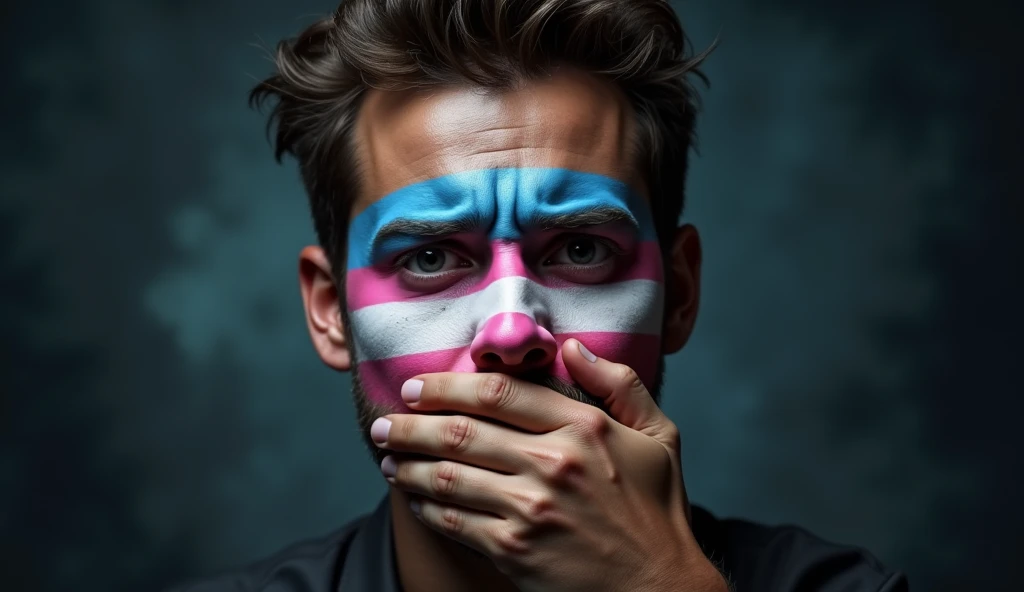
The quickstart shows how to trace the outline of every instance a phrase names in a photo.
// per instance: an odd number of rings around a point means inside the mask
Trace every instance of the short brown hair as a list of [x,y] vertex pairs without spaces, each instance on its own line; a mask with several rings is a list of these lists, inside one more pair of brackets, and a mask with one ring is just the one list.
[[711,48],[695,56],[676,14],[666,0],[343,0],[332,16],[315,23],[295,37],[278,43],[275,55],[276,73],[257,85],[250,94],[250,104],[259,107],[269,98],[278,99],[268,122],[268,132],[276,122],[275,156],[279,162],[286,152],[297,157],[310,203],[316,234],[341,282],[349,213],[359,186],[353,141],[355,120],[364,94],[370,88],[394,90],[469,82],[486,88],[507,88],[539,75],[555,64],[566,64],[610,80],[625,92],[635,113],[638,162],[650,192],[652,208],[662,246],[667,247],[682,211],[689,148],[695,143],[694,125],[700,99],[687,77],[691,74],[708,83],[699,66]]

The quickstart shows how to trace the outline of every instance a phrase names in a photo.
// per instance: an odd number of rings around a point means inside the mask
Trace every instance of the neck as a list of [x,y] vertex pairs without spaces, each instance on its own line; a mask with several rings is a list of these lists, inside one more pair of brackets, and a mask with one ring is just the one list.
[[432,592],[439,590],[454,592],[475,592],[484,589],[495,592],[519,592],[512,582],[495,567],[493,563],[462,544],[428,527],[416,518],[409,507],[410,498],[403,492],[393,487],[389,488],[395,550],[399,581],[404,592]]

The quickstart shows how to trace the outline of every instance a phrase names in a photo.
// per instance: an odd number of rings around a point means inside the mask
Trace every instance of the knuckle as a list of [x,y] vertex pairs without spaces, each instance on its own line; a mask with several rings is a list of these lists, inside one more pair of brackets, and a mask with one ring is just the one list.
[[446,532],[453,535],[457,535],[461,534],[465,526],[465,521],[461,512],[454,508],[450,507],[445,507],[441,513],[440,520],[440,527]]
[[553,515],[556,505],[552,497],[546,494],[538,492],[522,493],[520,502],[521,506],[521,514],[528,524],[540,525],[553,522]]
[[580,422],[584,428],[590,433],[601,435],[609,428],[608,417],[604,412],[598,409],[588,409],[583,412],[583,417],[580,418]]
[[543,455],[541,467],[541,476],[545,482],[552,484],[564,484],[569,482],[583,471],[583,462],[576,454],[563,450],[552,450]]
[[456,416],[446,420],[444,429],[441,432],[442,446],[448,451],[452,451],[456,452],[461,451],[468,447],[473,435],[472,421],[468,417],[462,416]]
[[585,437],[596,440],[603,439],[611,428],[611,424],[607,415],[601,410],[594,408],[588,408],[580,412],[579,423],[580,430]]
[[506,569],[514,569],[512,565],[517,565],[516,560],[527,554],[529,550],[529,546],[525,538],[511,528],[502,528],[494,537],[494,541],[496,548],[495,557],[504,563]]
[[529,533],[512,527],[506,527],[501,529],[492,536],[491,551],[491,560],[500,572],[514,579],[534,577],[540,572],[536,563],[537,559],[529,542]]
[[629,366],[622,364],[618,364],[615,369],[615,375],[618,383],[622,386],[631,389],[638,387],[643,387],[643,384],[635,370]]
[[449,498],[454,495],[457,490],[461,476],[457,466],[453,463],[444,461],[436,463],[431,480],[432,486],[432,490],[437,497],[441,499]]
[[487,409],[499,409],[507,406],[514,394],[514,383],[512,379],[505,375],[496,373],[492,373],[487,375],[485,379],[480,382],[477,391],[477,398],[480,405]]

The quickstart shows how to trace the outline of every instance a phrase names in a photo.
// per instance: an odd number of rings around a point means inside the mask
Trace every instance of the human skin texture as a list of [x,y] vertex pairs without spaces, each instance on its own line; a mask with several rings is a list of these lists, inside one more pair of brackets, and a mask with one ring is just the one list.
[[596,355],[632,366],[647,386],[653,385],[658,364],[663,300],[662,259],[647,204],[623,182],[601,175],[556,168],[498,168],[456,173],[402,187],[369,206],[350,225],[346,286],[349,322],[362,387],[371,403],[401,407],[400,388],[405,380],[423,372],[487,370],[509,372],[540,371],[571,382],[561,358],[561,345],[571,336],[583,341]]
[[[350,211],[347,275],[337,281],[323,249],[309,246],[300,255],[300,282],[311,338],[323,362],[339,371],[354,370],[354,395],[367,441],[373,420],[392,413],[415,419],[445,412],[410,409],[400,397],[404,380],[425,373],[494,371],[515,376],[546,374],[569,379],[562,360],[580,359],[561,345],[572,335],[604,360],[633,366],[646,386],[656,383],[661,356],[681,349],[691,333],[697,310],[701,254],[697,231],[689,224],[679,227],[663,253],[655,244],[646,184],[637,170],[631,106],[615,85],[569,69],[559,69],[550,76],[503,92],[460,86],[398,92],[370,91],[363,101],[354,137],[360,184]],[[488,558],[426,526],[409,511],[409,494],[393,484],[390,489],[398,567],[402,584],[411,592],[434,590],[517,590]],[[606,409],[614,417],[630,415],[635,406],[624,398]],[[640,387],[629,391],[657,401],[657,393]],[[579,549],[579,565],[593,565],[589,553]],[[566,540],[589,541],[593,536],[580,533]],[[560,413],[578,414],[567,400]],[[594,572],[581,567],[581,582]],[[641,460],[627,453],[628,465]],[[675,566],[677,556],[661,558]],[[651,538],[649,527],[637,536]],[[596,518],[584,524],[597,528]]]

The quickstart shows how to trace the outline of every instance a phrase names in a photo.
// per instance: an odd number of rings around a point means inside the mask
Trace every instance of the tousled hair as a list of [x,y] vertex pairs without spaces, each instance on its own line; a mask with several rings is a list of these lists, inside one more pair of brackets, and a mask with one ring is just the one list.
[[274,57],[276,71],[250,91],[250,104],[260,108],[268,99],[277,99],[268,122],[268,132],[276,126],[274,153],[279,162],[286,153],[294,156],[299,163],[319,243],[330,259],[337,282],[342,280],[349,211],[360,187],[353,135],[361,100],[369,89],[398,90],[465,83],[498,90],[517,86],[557,65],[569,65],[612,82],[624,92],[635,114],[637,165],[649,190],[654,219],[663,250],[667,248],[682,212],[689,149],[695,145],[695,118],[700,98],[689,80],[690,74],[708,83],[699,67],[712,48],[695,55],[677,17],[667,0],[343,0],[331,16],[318,21],[293,38],[278,43]]

